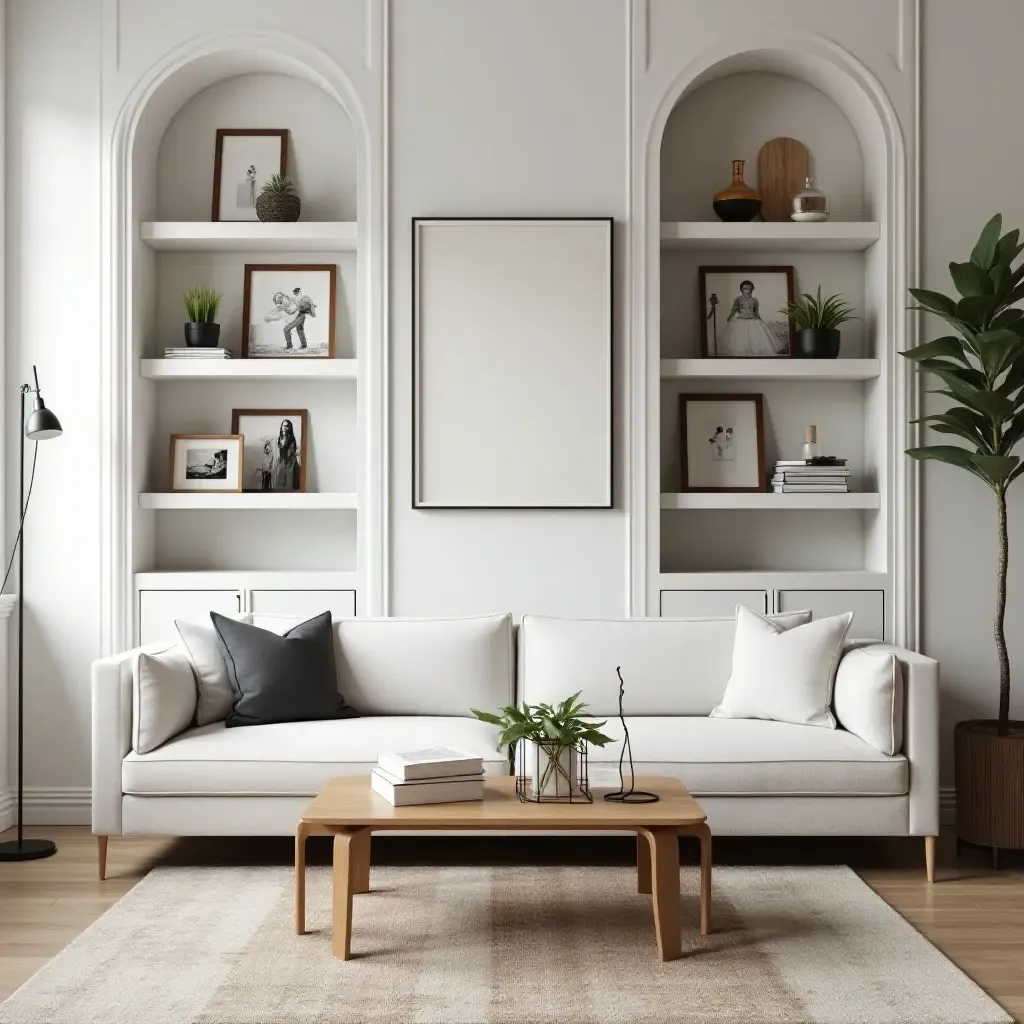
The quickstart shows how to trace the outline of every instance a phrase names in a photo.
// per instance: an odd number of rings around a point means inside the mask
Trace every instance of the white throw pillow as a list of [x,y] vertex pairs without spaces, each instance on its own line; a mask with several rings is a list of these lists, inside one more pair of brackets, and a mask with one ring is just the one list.
[[[206,623],[181,620],[175,620],[175,626],[187,653],[194,675],[194,685],[197,690],[195,717],[198,726],[225,720],[233,705],[234,694],[230,684],[219,639],[211,621],[207,619]],[[244,613],[228,616],[239,621],[250,622],[250,615]]]
[[882,753],[892,756],[900,752],[903,740],[903,679],[901,667],[894,653],[877,649],[877,645],[862,647],[854,645],[848,648],[840,661],[836,677],[833,703],[835,714],[841,727],[854,734]]
[[140,652],[136,661],[133,678],[133,700],[132,745],[137,754],[147,754],[190,726],[196,709],[196,688],[192,670],[186,651],[176,644],[156,652]]
[[777,623],[743,606],[738,606],[732,672],[721,704],[711,711],[711,717],[770,720],[835,729],[836,722],[831,712],[833,683],[847,633],[853,617],[853,612],[825,618],[786,630]]

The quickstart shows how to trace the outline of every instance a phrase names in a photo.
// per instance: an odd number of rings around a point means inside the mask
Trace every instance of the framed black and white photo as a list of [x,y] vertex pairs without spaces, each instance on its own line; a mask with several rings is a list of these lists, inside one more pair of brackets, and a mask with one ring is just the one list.
[[230,435],[191,434],[187,435],[172,435],[170,446],[170,491],[229,491],[236,492],[242,490],[242,453],[243,437],[234,434]]
[[308,410],[258,409],[234,409],[232,413],[232,433],[243,436],[243,491],[306,491]]
[[682,490],[713,492],[766,491],[763,413],[763,397],[759,394],[682,394],[680,398],[680,431],[682,466]]
[[702,353],[707,358],[777,358],[791,356],[794,336],[794,325],[781,311],[794,297],[794,275],[792,266],[745,266],[729,267],[701,266],[699,271]]
[[247,264],[245,268],[243,301],[244,323],[242,356],[250,358],[332,358],[334,353],[337,266],[333,264]]
[[275,174],[286,175],[288,129],[218,129],[216,139],[213,185],[212,221],[257,221],[256,199],[266,182]]
[[609,508],[612,504],[612,385],[613,293],[612,218],[426,218],[413,220],[413,508]]

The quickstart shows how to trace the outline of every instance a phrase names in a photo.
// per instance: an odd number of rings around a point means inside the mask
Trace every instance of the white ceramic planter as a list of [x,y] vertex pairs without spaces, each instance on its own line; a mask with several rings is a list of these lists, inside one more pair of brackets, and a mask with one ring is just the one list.
[[549,799],[576,797],[581,793],[579,782],[580,753],[575,747],[561,747],[556,754],[553,746],[526,741],[524,755],[526,759],[523,771],[531,779],[531,794],[534,798]]

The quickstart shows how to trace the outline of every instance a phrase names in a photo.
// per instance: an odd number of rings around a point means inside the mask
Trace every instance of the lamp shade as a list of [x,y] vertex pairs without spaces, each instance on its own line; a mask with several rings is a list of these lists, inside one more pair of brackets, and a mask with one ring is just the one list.
[[42,399],[38,395],[34,401],[34,407],[27,419],[25,425],[25,435],[29,440],[40,441],[51,439],[60,436],[63,432],[61,425],[55,414],[46,407]]

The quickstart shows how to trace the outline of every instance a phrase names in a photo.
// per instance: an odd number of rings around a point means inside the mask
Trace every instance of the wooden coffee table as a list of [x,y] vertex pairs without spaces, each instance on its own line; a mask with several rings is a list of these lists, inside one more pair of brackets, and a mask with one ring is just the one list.
[[680,911],[679,834],[698,836],[701,844],[700,891],[700,928],[705,936],[711,932],[711,835],[703,809],[678,780],[665,777],[639,777],[636,786],[660,794],[659,802],[647,804],[624,804],[604,801],[598,789],[593,803],[522,803],[516,795],[514,777],[495,776],[486,778],[483,801],[403,807],[394,807],[370,789],[368,777],[331,779],[303,813],[296,831],[295,862],[295,932],[305,933],[305,844],[310,835],[334,835],[332,919],[332,950],[335,957],[347,960],[351,954],[352,896],[369,891],[370,833],[388,830],[534,830],[633,831],[637,834],[638,892],[652,894],[653,912],[658,949],[662,960],[675,960],[681,956]]

